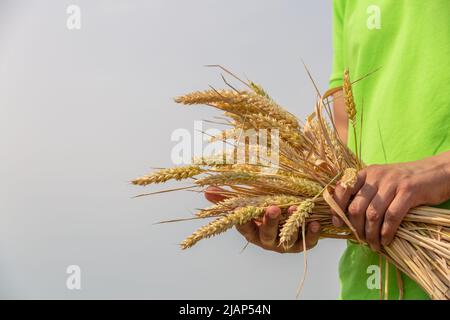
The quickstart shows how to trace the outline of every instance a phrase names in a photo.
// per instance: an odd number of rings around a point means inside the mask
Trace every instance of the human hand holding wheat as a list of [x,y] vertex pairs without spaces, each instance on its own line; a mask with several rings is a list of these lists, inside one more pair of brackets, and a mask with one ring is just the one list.
[[[361,159],[361,147],[356,138],[356,112],[349,75],[347,70],[344,74],[343,98],[355,138],[355,154],[351,151],[339,137],[332,115],[329,98],[336,90],[330,90],[322,96],[318,91],[318,98],[314,111],[303,123],[281,107],[257,84],[237,79],[248,88],[240,91],[235,88],[224,90],[211,89],[201,92],[194,92],[177,98],[176,102],[187,105],[204,104],[222,110],[225,117],[224,125],[230,127],[210,140],[226,142],[228,137],[234,137],[231,150],[193,160],[192,164],[173,168],[165,168],[133,180],[133,184],[142,186],[174,180],[192,180],[192,186],[156,192],[157,193],[185,189],[203,191],[210,186],[226,188],[220,194],[229,197],[212,206],[199,210],[193,218],[164,221],[169,222],[196,219],[210,220],[180,243],[182,249],[188,249],[202,240],[222,233],[235,226],[245,235],[259,245],[261,237],[261,230],[279,230],[276,244],[286,250],[305,249],[315,244],[316,237],[309,234],[315,222],[320,222],[320,238],[348,239],[363,245],[367,244],[347,215],[341,207],[346,208],[345,200],[338,204],[333,195],[340,187],[339,178],[350,188],[359,183],[361,187],[354,190],[354,194],[365,185],[358,182],[357,171],[368,172]],[[449,299],[450,253],[450,211],[431,207],[417,207],[412,209],[401,219],[395,220],[400,224],[393,240],[390,244],[381,247],[380,253],[420,285],[434,299]],[[278,133],[261,144],[249,139],[240,139],[244,131],[256,132],[260,129]],[[333,225],[330,208],[334,210],[345,223],[343,227]],[[400,179],[386,174],[383,186]],[[274,221],[267,218],[281,214],[277,229]],[[415,184],[433,190],[433,182]],[[244,162],[234,162],[236,155],[243,155]],[[422,194],[424,199],[433,194],[431,190]],[[294,247],[300,238],[304,246]],[[412,205],[435,202],[425,201],[410,204]],[[303,261],[306,269],[306,253]],[[250,164],[249,159],[258,161]],[[299,229],[303,237],[298,237]],[[273,154],[277,161],[272,161]]]
[[[355,228],[360,238],[368,243],[372,250],[379,251],[382,245],[390,245],[403,219],[410,209],[422,205],[436,205],[448,200],[450,196],[450,172],[449,168],[450,158],[450,151],[440,155],[414,162],[404,163],[368,166],[359,172],[355,185],[350,188],[345,188],[338,183],[334,193],[334,198],[341,208],[348,213],[349,220]],[[334,211],[333,223],[337,227],[342,227],[344,223]]]
[[[266,250],[281,253],[299,253],[304,251],[304,243],[299,229],[295,231],[292,235],[289,246],[281,246],[279,243],[281,208],[275,205],[267,207],[262,220],[253,220],[241,225],[235,225],[238,232],[249,242]],[[307,224],[307,230],[305,234],[305,240],[306,250],[312,249],[317,244],[320,237],[320,222],[314,221]],[[222,189],[215,187],[208,187],[205,191],[205,198],[209,201],[215,203],[223,201],[226,197],[221,194]],[[291,206],[287,211],[288,215],[292,215],[296,210],[297,206]]]

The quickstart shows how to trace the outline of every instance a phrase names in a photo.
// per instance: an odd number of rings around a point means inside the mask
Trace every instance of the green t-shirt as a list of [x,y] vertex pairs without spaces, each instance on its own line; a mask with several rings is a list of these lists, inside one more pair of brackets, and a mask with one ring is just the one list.
[[[362,157],[365,164],[376,164],[413,161],[450,150],[450,23],[449,19],[450,7],[450,0],[334,0],[333,35],[334,54],[333,69],[330,81],[330,88],[341,86],[344,68],[349,68],[351,79],[356,80],[380,68],[370,76],[354,84],[353,89],[359,117],[363,105]],[[341,285],[341,299],[380,299],[379,256],[366,247],[350,243],[340,261],[339,269]],[[427,295],[417,284],[403,274],[404,299],[427,299]],[[398,290],[395,270],[392,265],[389,269],[389,299],[398,299]],[[384,287],[385,265],[383,260],[381,272],[381,282]],[[349,130],[349,146],[353,148],[353,131]],[[446,202],[443,207],[450,208],[450,202]],[[360,119],[358,118],[358,139],[360,128]]]

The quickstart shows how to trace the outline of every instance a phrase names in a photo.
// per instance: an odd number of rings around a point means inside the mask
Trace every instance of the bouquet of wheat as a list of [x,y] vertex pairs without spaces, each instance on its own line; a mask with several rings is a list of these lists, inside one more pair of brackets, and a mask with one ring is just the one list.
[[[209,186],[220,186],[226,199],[196,213],[196,219],[212,219],[180,243],[183,249],[189,248],[201,240],[221,233],[236,225],[243,224],[253,219],[261,219],[267,206],[275,205],[283,209],[279,230],[279,245],[289,249],[293,234],[297,232],[305,233],[305,225],[313,220],[321,223],[321,238],[336,238],[349,239],[366,245],[358,236],[346,215],[334,201],[331,195],[337,183],[347,187],[355,183],[358,169],[364,166],[358,154],[358,145],[355,140],[355,154],[340,140],[331,115],[331,91],[319,96],[314,111],[303,123],[272,100],[262,87],[252,82],[246,82],[236,78],[246,86],[245,90],[239,90],[227,83],[230,89],[222,90],[211,89],[203,92],[196,92],[179,97],[174,101],[187,105],[208,105],[223,111],[228,128],[219,135],[211,137],[211,141],[224,140],[236,137],[231,149],[223,153],[194,159],[191,165],[159,170],[131,181],[133,184],[142,186],[174,180],[191,179],[194,186],[202,190]],[[420,285],[432,299],[449,299],[450,271],[449,267],[450,251],[450,211],[431,207],[417,207],[408,213],[400,226],[392,243],[382,248],[380,254]],[[269,141],[270,149],[260,143],[239,138],[244,130],[258,130],[265,129],[278,134]],[[355,131],[356,110],[352,92],[352,84],[346,70],[343,88],[347,112],[352,125]],[[346,226],[339,229],[332,224],[330,207],[342,218]],[[248,151],[241,163],[227,161],[243,151]],[[287,209],[296,205],[296,210],[289,215]],[[250,151],[256,151],[257,156],[249,156]],[[273,155],[276,151],[278,157],[275,164]]]

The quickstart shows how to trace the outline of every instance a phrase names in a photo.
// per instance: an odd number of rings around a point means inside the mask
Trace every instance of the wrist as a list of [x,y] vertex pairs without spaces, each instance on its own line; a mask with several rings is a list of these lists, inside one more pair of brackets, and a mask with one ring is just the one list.
[[442,184],[444,196],[443,202],[450,199],[450,151],[449,151],[427,159],[431,160],[431,167],[435,172],[438,179]]
[[444,153],[413,162],[408,163],[409,166],[413,175],[417,177],[416,182],[421,185],[423,192],[421,193],[422,199],[418,202],[421,204],[434,205],[442,203],[450,200],[450,151]]
[[450,180],[450,151],[449,151],[436,156],[436,167],[441,171],[445,178],[448,178],[446,179]]

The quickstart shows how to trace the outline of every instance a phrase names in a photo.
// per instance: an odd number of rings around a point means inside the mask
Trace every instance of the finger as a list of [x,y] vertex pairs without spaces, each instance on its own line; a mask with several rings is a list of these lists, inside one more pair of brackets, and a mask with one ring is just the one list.
[[[317,243],[320,237],[320,231],[321,227],[319,222],[315,221],[312,221],[314,222],[310,222],[307,226],[307,229],[305,234],[305,238],[306,250],[308,250],[314,247]],[[294,252],[299,252],[304,251],[303,242],[303,241],[302,237],[299,237],[299,238],[291,249]]]
[[362,187],[358,192],[350,204],[348,208],[348,213],[349,219],[351,223],[356,230],[358,234],[361,239],[365,239],[365,222],[366,212],[369,205],[377,192],[377,188],[371,185],[366,183]]
[[278,229],[278,225],[281,214],[281,209],[276,206],[269,206],[266,210],[265,215],[264,213],[263,221],[259,229],[259,239],[262,244],[266,247],[274,247],[277,237]]
[[236,229],[242,234],[247,241],[256,245],[260,245],[259,238],[259,229],[257,225],[256,225],[254,221],[250,221],[246,223],[241,225],[236,225]]
[[395,196],[395,188],[391,183],[388,186],[378,191],[378,192],[374,197],[368,207],[366,211],[365,238],[371,248],[375,251],[379,251],[381,247],[380,244],[380,232],[386,211]]
[[205,190],[205,198],[209,201],[215,203],[222,201],[227,198],[227,197],[222,194],[224,191],[224,189],[218,187],[210,186]]
[[[345,188],[339,184],[338,184],[335,189],[333,196],[334,199],[341,209],[345,212],[347,207],[347,204],[350,198],[351,194],[351,192],[350,188]],[[332,208],[331,211],[332,215],[332,220],[333,224],[337,227],[341,227],[345,224],[342,220]]]
[[402,221],[404,217],[408,212],[411,208],[412,194],[404,192],[402,193],[398,193],[393,200],[386,211],[383,223],[381,229],[381,244],[386,245],[390,244],[394,238],[396,232]]
[[[339,183],[338,183],[334,192],[334,198],[336,202],[341,208],[346,213],[350,200],[351,196],[358,192],[365,182],[366,175],[365,171],[360,171],[358,174],[357,180],[354,187],[345,188]],[[333,209],[332,211],[333,216],[332,218],[333,224],[337,227],[341,227],[345,224]]]
[[364,185],[366,183],[366,179],[367,175],[365,170],[364,169],[359,172],[358,171],[357,180],[354,186],[349,188],[351,193],[351,195],[353,195],[357,194]]

